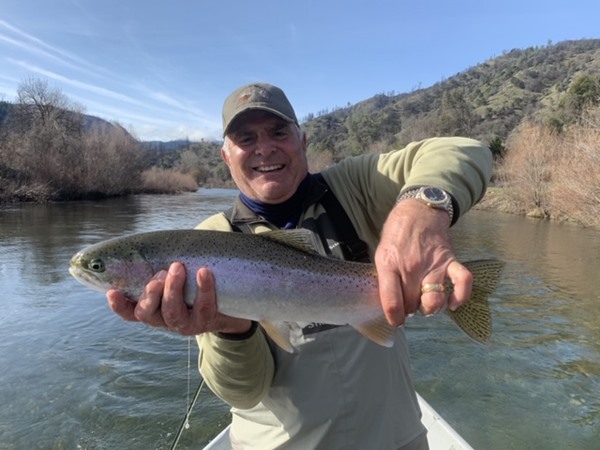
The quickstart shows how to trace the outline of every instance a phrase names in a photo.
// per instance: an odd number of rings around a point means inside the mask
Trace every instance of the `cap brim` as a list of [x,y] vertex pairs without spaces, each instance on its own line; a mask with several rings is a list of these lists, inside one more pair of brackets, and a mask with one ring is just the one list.
[[267,112],[276,116],[290,123],[295,123],[295,120],[276,110],[272,108],[264,106],[265,107],[253,105],[243,108],[236,112],[230,120],[223,132],[223,136],[225,137],[232,127],[239,119],[243,115],[249,112],[254,111],[262,111]]

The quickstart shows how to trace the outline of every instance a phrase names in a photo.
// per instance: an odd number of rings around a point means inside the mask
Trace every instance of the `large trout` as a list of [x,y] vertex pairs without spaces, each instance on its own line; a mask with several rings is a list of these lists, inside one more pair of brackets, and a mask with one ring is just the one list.
[[[258,321],[273,340],[284,349],[292,351],[287,323],[323,323],[337,325],[349,324],[366,337],[381,345],[392,346],[394,329],[386,320],[380,303],[376,270],[373,264],[345,261],[322,256],[315,252],[314,234],[306,230],[276,231],[256,235],[226,232],[198,230],[170,230],[136,234],[107,240],[83,249],[72,257],[70,272],[78,281],[96,290],[119,289],[130,299],[137,300],[153,275],[177,260],[186,266],[187,275],[184,296],[185,302],[191,306],[196,295],[195,274],[199,268],[205,267],[213,271],[219,311],[226,315]],[[503,266],[502,262],[495,260],[481,260],[462,263],[474,274],[471,300],[455,311],[445,311],[463,331],[476,341],[485,342],[491,335],[491,317],[487,298],[495,290]]]

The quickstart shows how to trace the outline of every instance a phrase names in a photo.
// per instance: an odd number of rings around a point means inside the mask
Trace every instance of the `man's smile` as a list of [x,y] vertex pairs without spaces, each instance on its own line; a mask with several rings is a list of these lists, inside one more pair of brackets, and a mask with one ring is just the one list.
[[280,170],[284,168],[284,164],[275,164],[277,165],[272,165],[258,166],[253,169],[260,172],[268,173],[266,172],[271,172]]

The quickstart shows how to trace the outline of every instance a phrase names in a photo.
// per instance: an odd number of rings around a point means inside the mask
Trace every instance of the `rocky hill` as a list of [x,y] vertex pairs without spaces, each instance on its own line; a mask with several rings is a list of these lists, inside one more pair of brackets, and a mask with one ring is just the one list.
[[354,105],[309,116],[303,121],[310,143],[309,152],[330,151],[334,160],[368,151],[381,151],[392,145],[402,145],[410,141],[430,136],[459,135],[474,137],[485,142],[504,141],[515,127],[526,118],[544,122],[559,128],[569,123],[580,111],[585,102],[600,103],[600,39],[585,39],[522,49],[514,49],[428,87],[408,93],[381,93]]

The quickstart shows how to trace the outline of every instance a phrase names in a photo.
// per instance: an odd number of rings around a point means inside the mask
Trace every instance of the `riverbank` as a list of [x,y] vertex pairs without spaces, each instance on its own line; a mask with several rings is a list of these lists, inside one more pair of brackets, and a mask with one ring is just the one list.
[[569,222],[592,228],[600,229],[600,221],[595,224],[583,224],[577,220],[564,214],[550,214],[542,208],[536,207],[532,207],[528,209],[518,206],[517,202],[511,197],[510,188],[496,187],[489,187],[484,197],[473,209],[487,211],[495,211],[515,215],[526,216],[532,218],[548,220],[555,222]]
[[488,187],[485,195],[483,198],[474,208],[480,210],[491,210],[513,214],[523,214],[523,211],[518,208],[511,200],[505,188],[493,187]]
[[[147,182],[138,191],[120,195],[90,195],[83,198],[76,198],[64,199],[53,197],[49,195],[32,195],[28,190],[24,196],[22,192],[13,192],[9,196],[4,196],[0,189],[0,204],[13,203],[40,203],[61,202],[75,200],[97,200],[109,198],[124,197],[130,195],[157,194],[168,195],[175,195],[187,192],[193,192],[199,188],[191,178],[179,178],[171,174],[167,175],[163,173],[161,177],[152,177],[152,183]],[[519,207],[510,194],[510,188],[492,186],[488,188],[484,198],[472,209],[488,211],[493,211],[561,222],[568,222],[579,223],[574,219],[564,215],[558,216],[550,216],[541,208],[526,209]],[[230,181],[220,183],[211,183],[201,187],[205,188],[223,188],[230,189],[235,187]],[[600,224],[595,224],[592,228],[600,228]]]
[[495,211],[509,214],[525,216],[532,218],[554,220],[559,222],[570,221],[574,222],[576,221],[565,216],[555,217],[550,216],[543,208],[535,207],[527,209],[519,206],[511,197],[510,188],[489,187],[484,197],[474,208],[480,210]]
[[110,185],[90,186],[59,186],[55,183],[45,182],[26,182],[16,179],[4,178],[0,173],[0,204],[15,203],[31,203],[44,204],[54,202],[76,201],[83,200],[98,200],[110,198],[124,197],[129,195],[156,194],[174,195],[186,192],[194,192],[199,188],[198,183],[193,175],[175,170],[159,169],[154,167],[131,176],[131,185],[114,186]]

